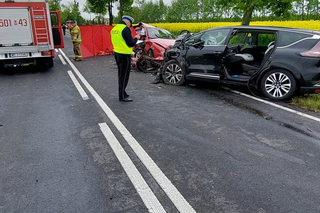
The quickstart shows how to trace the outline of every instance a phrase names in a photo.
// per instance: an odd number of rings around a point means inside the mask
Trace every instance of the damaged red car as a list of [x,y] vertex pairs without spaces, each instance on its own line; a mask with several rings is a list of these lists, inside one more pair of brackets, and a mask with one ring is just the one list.
[[133,27],[137,34],[141,34],[141,41],[138,42],[134,49],[134,53],[132,67],[136,66],[140,70],[152,69],[156,68],[162,64],[164,59],[164,54],[165,50],[170,49],[170,47],[174,45],[175,41],[175,37],[167,30],[160,28],[141,22]]

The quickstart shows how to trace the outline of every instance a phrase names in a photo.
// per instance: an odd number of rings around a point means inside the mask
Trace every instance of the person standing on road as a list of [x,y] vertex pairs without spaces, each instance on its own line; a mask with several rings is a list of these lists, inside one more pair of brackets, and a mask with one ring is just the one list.
[[134,20],[131,16],[124,15],[121,20],[111,31],[111,40],[113,45],[115,58],[118,69],[118,83],[119,101],[125,102],[129,102],[133,101],[126,92],[125,90],[127,86],[129,79],[131,64],[131,56],[133,53],[133,48],[136,44],[138,39],[140,39],[140,35],[136,35],[135,38],[132,38],[132,34],[130,28]]
[[80,45],[82,41],[81,36],[81,32],[79,27],[76,23],[75,21],[71,21],[70,25],[69,26],[71,38],[71,40],[73,44],[73,49],[75,57],[74,60],[77,61],[81,61],[82,59],[82,53]]
[[62,28],[64,36],[65,34],[66,36],[66,28],[67,28],[65,24],[63,24]]

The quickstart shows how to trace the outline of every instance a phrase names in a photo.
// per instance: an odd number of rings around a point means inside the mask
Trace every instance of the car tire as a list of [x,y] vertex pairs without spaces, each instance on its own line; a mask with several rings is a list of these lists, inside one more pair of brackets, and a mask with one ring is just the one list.
[[139,71],[143,71],[147,69],[147,64],[145,60],[142,60],[136,63],[137,68]]
[[164,83],[171,85],[179,86],[185,84],[185,72],[184,70],[179,63],[175,60],[169,60],[164,66],[162,70],[162,76]]
[[147,55],[153,58],[154,58],[154,53],[152,49],[149,49],[147,53]]
[[260,87],[261,91],[265,97],[276,101],[280,101],[289,99],[292,97],[296,90],[296,81],[292,74],[288,71],[279,69],[274,69],[276,70],[271,70],[265,73],[262,78],[260,83]]

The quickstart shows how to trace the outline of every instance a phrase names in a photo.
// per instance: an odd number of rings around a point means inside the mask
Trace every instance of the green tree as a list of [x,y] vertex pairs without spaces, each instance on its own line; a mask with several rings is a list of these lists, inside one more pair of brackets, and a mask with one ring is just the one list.
[[82,25],[84,21],[83,17],[81,15],[79,8],[79,3],[75,1],[73,3],[71,2],[65,5],[63,4],[61,5],[60,16],[62,23],[64,23],[69,20],[76,20],[78,25]]
[[132,6],[133,2],[133,0],[119,0],[118,3],[118,9],[117,7],[118,11],[119,9],[118,16],[121,17],[125,14],[123,13],[129,14],[131,11]]
[[286,18],[288,18],[290,15],[289,11],[293,8],[292,7],[293,0],[267,0],[269,1],[261,0],[237,0],[229,1],[221,0],[217,0],[218,4],[222,5],[225,8],[231,8],[235,11],[237,12],[237,11],[243,14],[242,19],[242,25],[249,25],[250,22],[252,18],[252,16],[255,10],[266,10],[270,9],[271,13],[275,16],[281,19]]
[[[129,15],[133,17],[136,23],[140,22],[151,23],[155,23],[164,22],[166,14],[167,8],[168,7],[164,4],[163,0],[159,0],[158,2],[154,2],[150,1],[146,2],[145,0],[138,0],[135,4],[134,6],[130,6],[129,7],[130,3],[125,7],[128,9],[124,10],[124,14]],[[122,16],[119,11],[118,17],[117,15],[116,20],[120,20],[120,16],[121,18]]]
[[166,17],[167,21],[172,22],[184,22],[195,21],[199,21],[201,17],[200,14],[201,4],[197,1],[199,0],[174,0],[171,5],[172,6],[168,8],[168,12]]
[[273,16],[277,18],[277,20],[287,20],[290,18],[291,14],[291,12],[293,0],[273,0],[268,3],[270,4],[267,4],[267,8],[271,9]]
[[73,17],[73,20],[76,20],[78,25],[82,25],[83,21],[83,16],[82,18],[81,13],[79,9],[79,2],[78,2],[75,0],[74,1],[73,5],[72,3],[72,8],[71,13]]
[[91,14],[92,13],[93,13],[92,5],[88,2],[86,2],[84,6],[83,11],[84,12],[88,13],[90,17],[90,21],[92,21]]
[[150,1],[146,3],[142,9],[141,14],[141,15],[143,18],[143,22],[150,23],[156,23],[161,21],[161,18],[162,14],[160,14],[159,9],[159,5],[158,7],[157,3],[154,3]]
[[59,11],[61,10],[60,1],[62,0],[49,0],[48,5],[49,3],[49,10],[52,11]]
[[109,25],[112,25],[114,19],[112,11],[113,3],[116,1],[114,0],[87,0],[87,1],[90,6],[90,11],[94,13],[98,14],[98,16],[103,16],[107,13],[108,13],[109,19]]
[[164,3],[163,0],[159,0],[158,5],[158,10],[156,14],[157,19],[158,17],[158,22],[165,22],[165,18],[168,8]]
[[313,19],[319,19],[320,17],[320,1],[318,0],[298,0],[294,2],[293,7],[293,11],[292,15],[295,16],[296,19],[306,20]]
[[320,1],[318,0],[309,0],[307,6],[309,17],[307,18],[311,19],[315,19],[314,20],[318,19],[319,21],[320,17]]
[[[135,22],[136,23],[141,22],[145,22],[145,21],[142,15],[140,7],[136,6],[133,6],[129,15],[134,18]],[[117,18],[118,20],[120,19],[118,18]]]

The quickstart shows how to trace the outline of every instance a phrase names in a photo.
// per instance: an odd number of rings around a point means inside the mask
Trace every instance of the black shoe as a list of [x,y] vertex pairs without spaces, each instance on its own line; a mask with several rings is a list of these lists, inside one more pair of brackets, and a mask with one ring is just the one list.
[[127,97],[123,99],[119,99],[120,102],[132,102],[133,100]]

